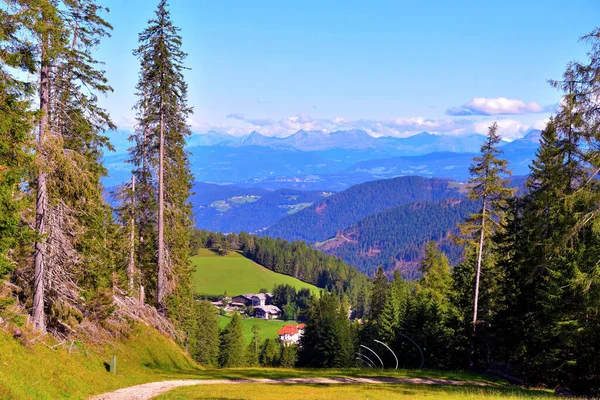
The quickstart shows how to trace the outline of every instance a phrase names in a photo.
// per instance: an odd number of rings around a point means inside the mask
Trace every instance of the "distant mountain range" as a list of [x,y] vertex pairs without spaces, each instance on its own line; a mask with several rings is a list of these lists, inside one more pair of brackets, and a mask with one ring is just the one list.
[[[291,188],[300,190],[341,191],[353,185],[371,180],[410,175],[465,180],[468,176],[468,167],[485,137],[477,134],[462,136],[433,135],[426,132],[406,138],[384,137],[376,138],[361,130],[352,130],[328,133],[300,131],[285,138],[267,137],[255,131],[241,138],[217,132],[192,135],[189,148],[192,171],[197,181],[272,189]],[[527,174],[529,165],[535,154],[539,141],[539,131],[529,131],[525,137],[503,145],[503,149],[513,171],[517,175]],[[127,154],[107,154],[104,161],[110,175],[104,179],[105,186],[114,186],[129,179],[131,166],[126,163]]]
[[247,135],[237,137],[223,133],[211,131],[205,134],[194,134],[189,142],[189,146],[211,146],[218,145],[234,147],[245,146],[280,147],[286,147],[306,151],[312,151],[338,149],[352,149],[356,150],[377,149],[388,154],[401,155],[416,155],[439,151],[466,152],[477,152],[481,143],[485,140],[485,136],[477,134],[462,136],[437,135],[425,132],[404,138],[386,136],[380,137],[374,137],[362,130],[355,129],[346,131],[337,131],[329,133],[318,131],[306,131],[302,130],[286,137],[265,136],[258,132],[254,131]]

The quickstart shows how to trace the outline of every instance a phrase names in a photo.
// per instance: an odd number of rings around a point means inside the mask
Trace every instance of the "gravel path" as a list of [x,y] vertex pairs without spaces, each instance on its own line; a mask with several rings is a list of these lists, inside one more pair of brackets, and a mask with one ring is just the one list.
[[427,378],[355,378],[345,377],[343,378],[299,378],[277,379],[231,379],[209,380],[173,380],[143,384],[117,390],[116,391],[92,397],[90,400],[147,400],[171,390],[179,387],[208,384],[316,384],[415,384],[438,385],[460,385],[489,386],[489,383]]

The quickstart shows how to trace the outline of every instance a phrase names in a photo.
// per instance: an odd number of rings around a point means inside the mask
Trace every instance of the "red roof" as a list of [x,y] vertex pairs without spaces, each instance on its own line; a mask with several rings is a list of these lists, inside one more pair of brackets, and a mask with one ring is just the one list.
[[292,335],[299,333],[299,329],[300,330],[305,328],[305,324],[301,324],[297,325],[286,325],[281,328],[278,333],[279,336],[287,334]]

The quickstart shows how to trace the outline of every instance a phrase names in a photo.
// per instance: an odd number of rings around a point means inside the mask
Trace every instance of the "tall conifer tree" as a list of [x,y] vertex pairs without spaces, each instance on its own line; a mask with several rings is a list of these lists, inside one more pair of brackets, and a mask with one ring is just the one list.
[[10,72],[14,69],[31,74],[35,74],[34,51],[33,44],[20,38],[20,33],[23,23],[21,14],[0,10],[0,156],[0,280],[13,270],[15,263],[7,253],[15,246],[27,228],[20,223],[20,214],[27,203],[27,198],[19,191],[19,186],[30,166],[31,159],[30,154],[32,143],[31,133],[33,126],[34,116],[31,110],[31,98],[34,89],[29,83],[18,78],[15,74]]
[[[473,304],[472,333],[474,341],[477,328],[479,307],[481,275],[484,257],[485,246],[495,232],[501,229],[501,218],[507,205],[507,200],[515,191],[506,187],[508,183],[506,176],[511,175],[507,167],[507,161],[499,158],[502,152],[498,147],[501,140],[496,122],[489,128],[487,139],[481,146],[481,155],[474,158],[474,163],[470,168],[471,175],[469,197],[472,200],[481,202],[481,208],[479,213],[471,215],[469,219],[461,225],[461,233],[470,238],[469,242],[475,251],[476,261]],[[470,363],[472,367],[473,360],[471,357]]]
[[62,310],[69,309],[77,315],[84,306],[79,289],[90,289],[89,298],[94,297],[97,288],[106,284],[107,270],[103,268],[111,259],[106,243],[110,214],[102,196],[100,177],[106,172],[101,164],[102,150],[111,146],[103,132],[109,128],[114,128],[106,112],[97,105],[97,95],[111,90],[92,53],[102,37],[106,36],[111,27],[100,14],[105,10],[93,0],[63,1],[40,0],[35,2],[10,1],[11,7],[24,15],[22,29],[28,32],[25,36],[35,40],[38,50],[36,63],[39,80],[39,124],[37,142],[35,148],[35,180],[32,185],[36,193],[35,225],[37,236],[35,243],[33,281],[33,319],[37,328],[43,331],[46,327],[47,311],[51,311],[52,321],[60,323]]
[[[181,309],[185,296],[186,308],[190,306],[187,297],[191,298],[189,287],[189,232],[191,217],[191,207],[188,201],[192,179],[188,157],[185,147],[186,140],[191,133],[186,121],[193,110],[187,104],[187,86],[183,74],[186,55],[181,49],[182,43],[178,28],[173,25],[165,0],[160,0],[155,17],[149,21],[149,25],[139,36],[140,45],[134,52],[141,64],[140,78],[136,88],[139,100],[136,105],[138,124],[131,153],[131,160],[134,164],[138,187],[137,193],[140,212],[138,216],[139,230],[143,263],[140,267],[148,266],[148,258],[152,261],[156,253],[156,281],[152,278],[148,270],[144,271],[146,275],[146,281],[153,283],[155,288],[155,301],[160,312],[166,313],[168,305],[168,296],[172,301],[172,307]],[[149,232],[156,227],[155,233]],[[157,194],[154,198],[154,189]]]

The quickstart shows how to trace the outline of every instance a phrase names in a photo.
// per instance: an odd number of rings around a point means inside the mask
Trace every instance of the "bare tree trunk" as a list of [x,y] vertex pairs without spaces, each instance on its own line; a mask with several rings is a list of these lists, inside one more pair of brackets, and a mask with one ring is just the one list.
[[487,202],[484,197],[482,212],[481,228],[479,244],[478,250],[477,265],[475,281],[475,288],[473,308],[472,334],[470,347],[471,347],[470,355],[469,360],[469,368],[473,368],[474,361],[475,343],[477,323],[478,307],[478,303],[480,280],[482,260],[482,255],[484,240],[485,214],[486,212]]
[[[46,331],[44,301],[45,269],[46,245],[46,232],[47,192],[46,173],[43,168],[43,161],[38,171],[37,184],[36,211],[36,219],[35,226],[38,236],[34,246],[35,250],[34,255],[34,284],[33,305],[32,314],[35,327],[44,333]],[[39,124],[38,149],[38,157],[44,160],[46,156],[44,145],[45,139],[49,126],[49,62],[47,58],[47,48],[48,43],[46,38],[44,38],[42,44],[40,76],[40,106],[41,116]]]
[[134,288],[135,261],[135,200],[135,175],[132,175],[131,182],[131,191],[132,195],[131,200],[132,201],[131,208],[130,227],[129,262],[127,272],[128,277],[129,289],[130,293],[132,293]]
[[164,314],[165,310],[164,298],[166,289],[165,262],[164,226],[164,116],[163,101],[161,98],[160,109],[160,131],[159,154],[159,200],[158,209],[158,266],[157,289],[157,295],[158,311]]

